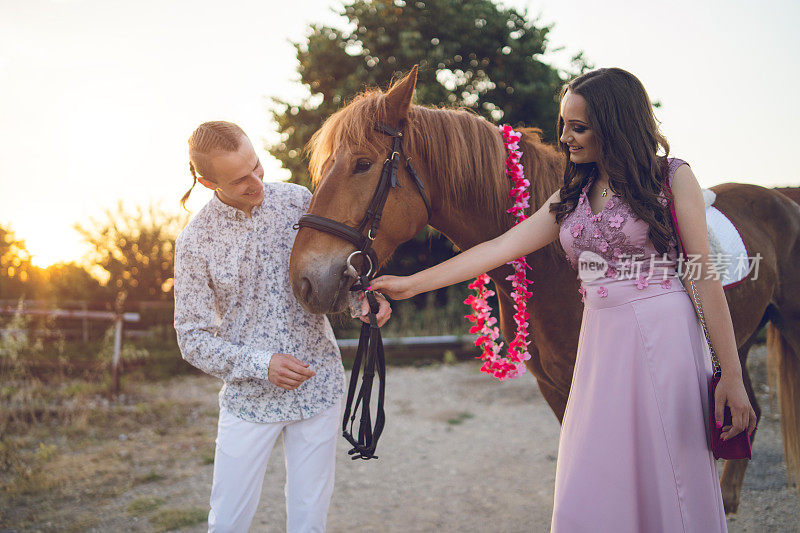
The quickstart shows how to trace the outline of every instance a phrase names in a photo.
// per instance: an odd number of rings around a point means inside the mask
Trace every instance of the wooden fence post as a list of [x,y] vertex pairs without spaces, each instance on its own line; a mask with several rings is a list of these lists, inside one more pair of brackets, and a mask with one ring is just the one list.
[[119,368],[121,347],[122,335],[123,316],[121,313],[116,316],[115,322],[114,345],[114,349],[112,363],[112,389],[111,391],[114,396],[118,393],[119,387]]
[[[88,319],[84,314],[82,321],[82,334],[84,343],[88,343]],[[88,303],[84,301],[81,306],[84,312],[88,311]]]
[[70,319],[111,320],[115,322],[114,349],[112,361],[112,384],[111,391],[115,396],[119,389],[119,379],[121,359],[121,351],[123,322],[140,322],[140,313],[130,313],[101,311],[48,309],[18,309],[14,306],[0,305],[0,315],[14,315],[18,314]]

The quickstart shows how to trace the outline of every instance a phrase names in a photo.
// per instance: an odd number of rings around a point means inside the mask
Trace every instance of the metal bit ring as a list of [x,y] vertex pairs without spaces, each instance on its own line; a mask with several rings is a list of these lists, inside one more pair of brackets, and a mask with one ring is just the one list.
[[346,261],[347,273],[353,277],[357,279],[360,275],[355,267],[352,265],[351,260],[355,255],[360,254],[364,256],[367,260],[369,264],[369,269],[365,277],[369,277],[372,273],[373,269],[373,264],[371,259],[369,255],[365,254],[362,251],[358,250],[349,255]]

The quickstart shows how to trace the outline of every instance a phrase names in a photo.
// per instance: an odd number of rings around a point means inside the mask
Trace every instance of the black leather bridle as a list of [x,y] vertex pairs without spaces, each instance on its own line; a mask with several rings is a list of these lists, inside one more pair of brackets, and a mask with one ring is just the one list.
[[[385,422],[384,404],[385,372],[385,360],[382,340],[376,316],[379,305],[372,291],[365,291],[370,310],[368,323],[362,324],[360,339],[352,369],[342,426],[343,435],[354,447],[347,452],[355,458],[367,459],[377,458],[374,453]],[[391,151],[385,161],[375,191],[359,227],[352,227],[332,219],[312,214],[304,214],[295,226],[296,230],[304,226],[337,236],[353,244],[357,250],[347,258],[348,271],[357,279],[350,291],[365,290],[378,266],[378,258],[372,246],[378,232],[385,204],[392,188],[400,187],[398,180],[398,169],[401,157],[405,158],[405,168],[418,190],[425,205],[429,222],[431,215],[431,205],[421,181],[402,149],[402,121],[396,130],[382,123],[375,124],[375,130],[392,137]],[[378,402],[374,428],[371,422],[370,403],[373,379],[377,369],[379,379]],[[352,427],[360,403],[361,409],[360,425],[357,440],[352,433]],[[364,257],[361,271],[357,271],[350,263],[351,258],[359,253]],[[364,372],[361,385],[356,398],[355,389],[363,362]],[[369,262],[369,267],[364,274],[363,267]],[[364,231],[369,226],[365,236]]]
[[[374,251],[371,246],[377,234],[382,216],[382,212],[391,189],[400,186],[398,179],[398,169],[400,157],[406,157],[403,152],[401,142],[403,134],[400,129],[395,130],[384,124],[378,123],[374,129],[392,137],[392,145],[390,153],[384,162],[381,175],[372,198],[364,216],[358,227],[352,227],[338,221],[317,215],[311,214],[304,214],[295,227],[308,227],[335,235],[353,244],[358,252],[368,256],[373,265],[377,267],[378,261]],[[425,204],[429,221],[431,215],[431,204],[424,191],[424,186],[410,162],[410,158],[406,158],[406,170],[416,186]],[[369,223],[369,232],[363,234]]]

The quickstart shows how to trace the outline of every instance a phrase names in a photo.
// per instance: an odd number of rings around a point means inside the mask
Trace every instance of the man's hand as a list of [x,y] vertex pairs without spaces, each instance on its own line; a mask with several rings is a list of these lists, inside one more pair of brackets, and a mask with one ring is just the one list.
[[303,362],[289,354],[277,353],[271,357],[268,369],[268,380],[275,385],[287,390],[293,390],[300,386],[307,379],[314,376],[315,372],[308,368],[308,364]]
[[[392,312],[391,307],[387,299],[381,294],[376,292],[374,293],[379,304],[379,309],[376,315],[378,326],[381,328],[390,317]],[[369,323],[368,312],[369,314],[369,305],[364,293],[359,294],[359,298],[362,302],[362,315],[360,318],[364,323]]]

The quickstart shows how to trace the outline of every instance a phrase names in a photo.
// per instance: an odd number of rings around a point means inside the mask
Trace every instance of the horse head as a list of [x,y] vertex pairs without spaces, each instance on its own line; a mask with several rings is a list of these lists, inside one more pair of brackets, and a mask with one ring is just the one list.
[[[361,234],[372,237],[370,244],[378,263],[384,263],[400,244],[412,238],[424,228],[429,218],[427,199],[413,180],[426,181],[426,168],[415,161],[418,179],[407,168],[407,158],[413,158],[414,147],[408,138],[399,137],[403,153],[393,154],[394,137],[375,128],[384,125],[390,130],[403,131],[416,85],[417,66],[386,92],[375,90],[364,92],[347,106],[330,116],[309,142],[310,168],[315,191],[307,214],[337,222],[355,229],[364,223]],[[347,274],[346,260],[356,249],[355,244],[332,233],[308,226],[299,228],[290,258],[290,278],[295,298],[311,313],[341,312],[347,307],[346,295],[355,278]],[[402,158],[397,165],[397,186],[390,189],[381,213],[378,230],[370,233],[375,217],[365,218],[379,182],[385,162],[392,157]],[[358,269],[368,270],[369,259],[357,254],[352,263]],[[373,274],[380,264],[374,264]]]

